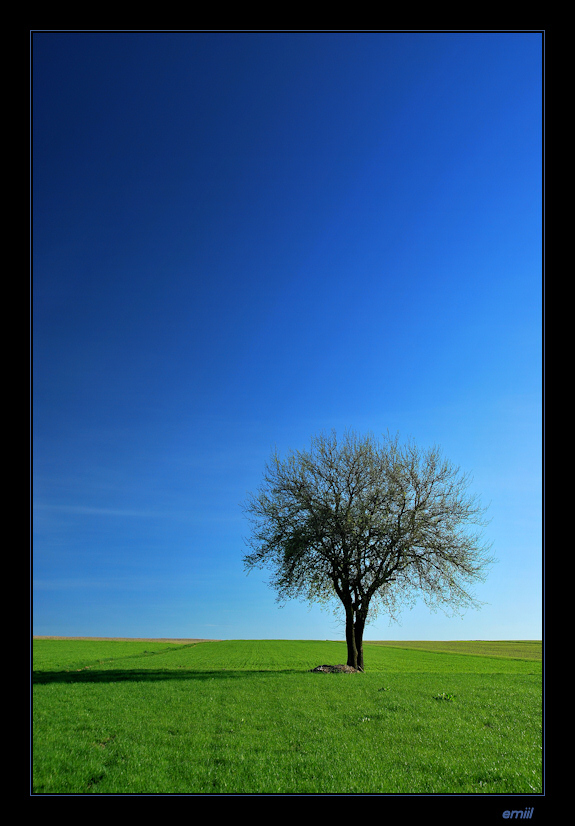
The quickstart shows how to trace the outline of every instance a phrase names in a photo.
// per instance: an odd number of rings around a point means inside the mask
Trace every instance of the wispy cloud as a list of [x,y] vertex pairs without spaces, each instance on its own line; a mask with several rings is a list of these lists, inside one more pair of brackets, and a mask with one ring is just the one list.
[[69,589],[90,588],[105,588],[107,589],[111,587],[124,588],[128,583],[132,585],[134,584],[127,579],[93,578],[69,578],[41,579],[33,581],[33,589],[36,591],[45,591]]
[[137,591],[149,589],[157,589],[158,587],[169,588],[173,586],[173,578],[166,576],[108,576],[84,577],[73,577],[37,578],[33,580],[33,587],[34,591],[75,590],[84,588],[91,589],[104,589],[109,590],[120,589],[124,591]]
[[96,507],[80,505],[59,505],[40,503],[34,503],[34,510],[52,511],[64,513],[84,515],[103,515],[144,518],[149,517],[171,517],[173,514],[152,511]]
[[204,522],[208,521],[225,523],[243,521],[241,513],[222,513],[202,511],[198,512],[188,511],[171,511],[139,510],[116,508],[97,507],[81,505],[34,503],[34,512],[70,514],[71,515],[82,515],[124,517],[143,519],[152,518]]

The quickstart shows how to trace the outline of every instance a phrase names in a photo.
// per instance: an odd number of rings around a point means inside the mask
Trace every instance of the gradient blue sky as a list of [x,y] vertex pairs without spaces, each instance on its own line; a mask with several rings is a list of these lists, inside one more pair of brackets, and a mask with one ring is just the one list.
[[249,528],[239,505],[257,487],[272,449],[306,448],[312,434],[335,428],[412,437],[422,447],[440,444],[446,457],[474,476],[472,488],[490,508],[486,535],[499,562],[476,595],[488,605],[454,620],[419,605],[391,626],[384,616],[366,630],[366,639],[536,639],[542,629],[542,33],[339,33],[37,32],[32,35],[33,303],[33,628],[35,635],[323,639],[343,638],[343,627],[330,613],[295,602],[279,609],[264,572],[245,575],[242,562]]

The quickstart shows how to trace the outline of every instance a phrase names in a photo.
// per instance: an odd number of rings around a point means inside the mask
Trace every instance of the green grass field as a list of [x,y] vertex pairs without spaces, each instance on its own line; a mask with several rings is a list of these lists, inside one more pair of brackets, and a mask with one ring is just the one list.
[[180,644],[162,642],[35,640],[33,644],[33,793],[479,793],[530,794],[542,792],[542,671],[541,642],[365,643],[365,674],[326,674],[309,672],[315,665],[346,662],[345,643],[305,641],[229,641]]

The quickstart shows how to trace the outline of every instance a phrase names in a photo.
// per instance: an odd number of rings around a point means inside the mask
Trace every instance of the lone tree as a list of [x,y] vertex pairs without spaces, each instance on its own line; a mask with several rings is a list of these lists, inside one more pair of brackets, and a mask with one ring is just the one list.
[[492,561],[478,531],[470,531],[470,526],[485,526],[484,509],[475,497],[467,495],[470,479],[442,457],[438,448],[419,450],[412,442],[400,446],[397,437],[378,442],[372,435],[362,437],[348,431],[339,443],[335,434],[313,437],[310,451],[292,451],[283,462],[275,451],[266,468],[263,482],[256,495],[251,494],[243,507],[254,529],[247,545],[254,551],[243,557],[246,569],[271,568],[271,583],[281,602],[293,597],[326,604],[338,598],[345,610],[347,665],[363,671],[363,636],[365,626],[382,608],[395,619],[397,606],[422,596],[430,607],[457,610],[480,605],[469,590],[471,584],[482,581]]

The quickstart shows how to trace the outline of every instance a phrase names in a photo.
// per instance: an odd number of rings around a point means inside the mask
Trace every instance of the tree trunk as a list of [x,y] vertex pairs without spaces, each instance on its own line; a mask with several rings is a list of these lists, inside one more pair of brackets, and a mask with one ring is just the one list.
[[364,671],[363,650],[363,637],[365,622],[365,618],[357,616],[352,607],[346,607],[346,631],[347,653],[347,665],[357,670]]
[[354,633],[355,648],[357,653],[357,663],[356,668],[362,671],[364,670],[363,649],[363,637],[365,622],[365,618],[356,616],[355,622]]
[[347,653],[347,665],[357,670],[358,665],[358,653],[356,645],[354,613],[352,607],[350,606],[346,606],[346,631]]

